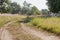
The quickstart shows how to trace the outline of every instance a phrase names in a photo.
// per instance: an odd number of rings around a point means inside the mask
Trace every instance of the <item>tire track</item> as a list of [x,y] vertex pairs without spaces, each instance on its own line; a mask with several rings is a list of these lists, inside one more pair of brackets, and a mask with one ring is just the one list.
[[9,22],[6,24],[2,27],[1,26],[0,33],[0,40],[14,40],[12,34],[5,28],[9,27],[7,26],[13,22]]
[[25,32],[26,33],[33,35],[42,39],[43,40],[60,40],[60,38],[56,36],[52,35],[49,35],[41,31],[38,31],[31,28],[27,27],[22,23],[21,24],[22,28]]

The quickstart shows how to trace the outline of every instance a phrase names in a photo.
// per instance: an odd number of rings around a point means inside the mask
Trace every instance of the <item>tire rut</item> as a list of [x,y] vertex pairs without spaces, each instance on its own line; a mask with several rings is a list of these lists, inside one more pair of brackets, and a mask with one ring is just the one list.
[[9,22],[7,23],[2,27],[0,29],[0,40],[14,40],[12,34],[5,28],[9,27],[7,26],[13,22]]
[[54,35],[49,35],[41,31],[38,31],[28,27],[25,27],[27,26],[22,23],[21,24],[22,28],[25,32],[26,33],[33,35],[42,39],[43,40],[60,40],[60,38]]

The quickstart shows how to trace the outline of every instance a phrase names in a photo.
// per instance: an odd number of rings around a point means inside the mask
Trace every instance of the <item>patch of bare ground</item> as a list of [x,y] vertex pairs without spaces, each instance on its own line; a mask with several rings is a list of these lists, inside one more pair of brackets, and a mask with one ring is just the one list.
[[12,33],[15,38],[13,39],[18,40],[41,40],[41,39],[33,35],[29,34],[22,29],[22,27],[18,27],[13,25],[9,25],[9,27],[7,29]]
[[10,23],[11,25],[11,22],[8,23],[4,25],[4,26],[0,28],[0,40],[14,40],[13,35],[5,28],[7,28]]

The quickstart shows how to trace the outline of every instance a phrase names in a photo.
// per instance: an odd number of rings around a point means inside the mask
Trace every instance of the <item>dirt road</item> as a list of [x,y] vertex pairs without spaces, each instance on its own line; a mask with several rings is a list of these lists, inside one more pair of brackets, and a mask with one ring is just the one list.
[[[26,25],[23,24],[23,23],[21,23],[21,26],[23,26],[21,27],[22,30],[21,31],[22,31],[22,33],[20,33],[20,36],[22,34],[23,36],[20,37],[21,39],[24,40],[24,39],[22,39],[25,34],[29,36],[30,35],[34,36],[32,38],[35,36],[36,38],[40,38],[41,40],[60,40],[60,38],[57,37],[57,36],[54,35],[49,35],[41,31],[36,30],[29,27],[26,27]],[[5,26],[0,29],[0,40],[14,40],[14,38],[13,38],[14,36],[11,34],[10,31],[6,29],[10,23],[11,24],[12,22],[10,22],[4,25]],[[19,30],[17,32],[19,32]],[[30,37],[28,37],[29,39]],[[24,37],[26,39],[27,37],[26,38]],[[21,38],[22,37],[22,38]]]
[[1,40],[13,40],[13,38],[9,31],[5,29],[1,29],[2,33],[1,34]]
[[8,25],[12,23],[13,22],[10,22],[6,24],[1,28],[0,29],[0,40],[13,40],[13,36],[12,35],[6,28]]
[[56,37],[58,36],[53,35],[49,35],[41,31],[38,31],[31,28],[27,27],[22,23],[21,22],[22,28],[25,32],[26,33],[33,35],[42,39],[43,40],[60,40],[60,38]]

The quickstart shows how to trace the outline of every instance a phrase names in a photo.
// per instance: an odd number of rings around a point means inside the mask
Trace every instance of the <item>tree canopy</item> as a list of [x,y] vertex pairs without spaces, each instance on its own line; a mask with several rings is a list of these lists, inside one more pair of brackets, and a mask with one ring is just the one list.
[[11,11],[11,1],[9,0],[0,0],[0,12],[2,13],[6,13]]
[[32,13],[35,14],[36,14],[40,15],[40,11],[36,8],[38,7],[33,6],[32,9]]
[[11,1],[9,0],[0,0],[0,12],[3,13],[10,13],[8,12],[15,14],[17,13],[29,15],[34,14],[38,14],[39,16],[40,12],[36,6],[32,6],[32,4],[30,3],[26,3],[28,2],[24,1],[23,6],[21,6],[15,2],[11,3]]
[[60,0],[46,0],[48,1],[47,4],[49,8],[50,11],[54,13],[58,13],[60,10]]
[[11,3],[12,9],[12,14],[14,14],[19,13],[21,9],[19,4],[16,3],[16,2],[12,2],[14,3]]
[[36,6],[31,6],[31,4],[26,2],[25,0],[23,4],[24,5],[22,9],[22,14],[26,14],[29,15],[34,14],[38,14],[39,16],[40,12],[37,8]]

